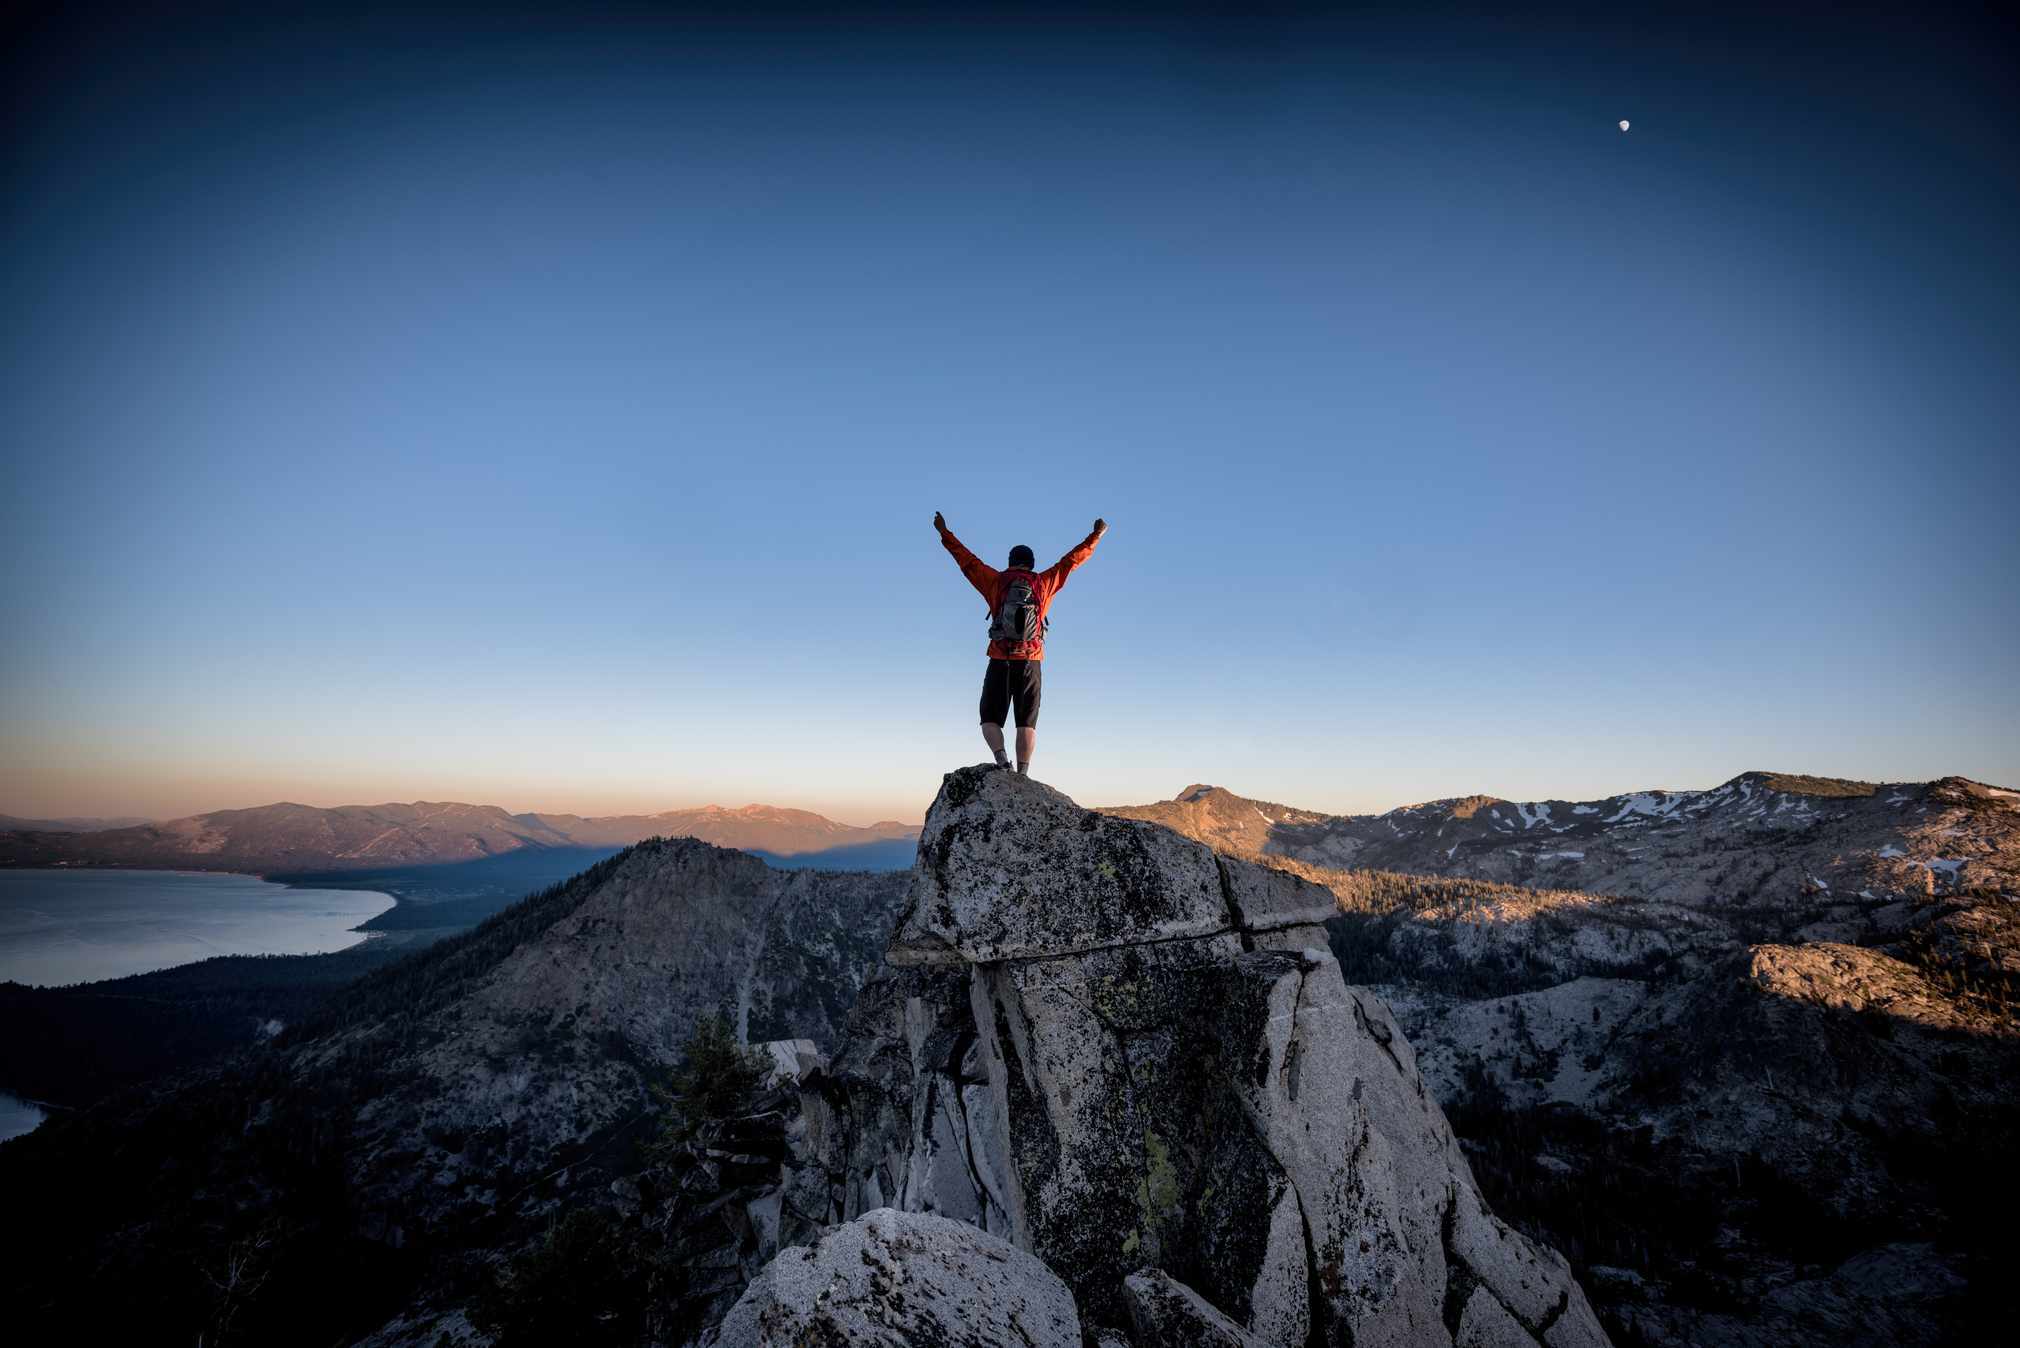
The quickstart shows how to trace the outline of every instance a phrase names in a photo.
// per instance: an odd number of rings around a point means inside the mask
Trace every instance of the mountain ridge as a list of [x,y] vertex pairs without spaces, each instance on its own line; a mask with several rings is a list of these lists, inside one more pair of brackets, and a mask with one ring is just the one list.
[[497,805],[424,801],[317,807],[286,801],[84,833],[31,830],[0,831],[0,865],[166,866],[268,873],[462,862],[533,848],[625,847],[655,836],[686,836],[721,845],[786,857],[903,840],[917,835],[917,826],[889,819],[865,826],[844,824],[810,811],[754,803],[739,807],[705,806],[643,814],[590,816],[563,813],[511,812]]
[[1225,850],[1283,857],[1327,867],[1379,870],[1692,902],[1710,898],[1801,892],[1868,896],[1942,895],[1980,888],[2020,895],[2020,792],[1953,775],[1924,782],[1868,783],[1750,770],[1714,787],[1696,790],[1646,789],[1588,800],[1512,801],[1480,794],[1395,807],[1379,814],[1334,815],[1241,796],[1225,788],[1191,785],[1171,800],[1104,808],[1104,813],[1162,823]]
[[143,825],[156,822],[148,817],[136,816],[32,818],[0,814],[0,833],[23,831],[59,833],[82,833],[103,831],[108,829]]

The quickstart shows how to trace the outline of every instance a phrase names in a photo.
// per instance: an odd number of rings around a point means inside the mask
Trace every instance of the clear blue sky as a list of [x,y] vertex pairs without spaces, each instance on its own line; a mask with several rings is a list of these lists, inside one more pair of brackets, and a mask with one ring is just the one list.
[[1754,767],[1895,780],[1955,773],[2020,783],[2020,261],[2020,138],[2012,42],[1965,17],[1696,19],[1628,26],[1625,11],[1488,19],[873,17],[845,25],[648,18],[591,7],[567,22],[392,10],[299,21],[53,17],[20,31],[5,146],[0,812],[169,814],[277,800],[463,799],[583,812],[764,799],[859,820],[920,812],[946,768],[976,759],[983,614],[929,529],[935,508],[988,560],[1028,541],[1048,563],[1104,514],[1113,531],[1055,608],[1039,773],[1088,803],[1143,801],[1197,780],[1337,811],[1478,791],[1525,799],[1712,783]]

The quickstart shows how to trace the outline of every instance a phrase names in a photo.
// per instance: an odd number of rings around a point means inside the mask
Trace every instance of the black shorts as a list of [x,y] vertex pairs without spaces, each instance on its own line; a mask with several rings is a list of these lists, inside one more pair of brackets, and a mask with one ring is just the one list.
[[1016,725],[1021,728],[1036,728],[1040,706],[1043,662],[1036,660],[1012,660],[991,658],[988,663],[980,701],[980,719],[983,724],[1003,725],[1014,701]]

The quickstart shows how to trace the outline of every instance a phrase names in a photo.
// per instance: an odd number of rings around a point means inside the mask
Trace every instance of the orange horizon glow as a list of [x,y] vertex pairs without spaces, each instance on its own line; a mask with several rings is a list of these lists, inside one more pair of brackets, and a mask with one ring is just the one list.
[[845,825],[864,827],[885,821],[922,821],[931,793],[912,799],[843,799],[783,789],[765,796],[732,795],[676,786],[659,795],[640,790],[562,793],[550,787],[530,789],[523,783],[433,782],[366,783],[338,778],[316,782],[278,775],[159,779],[131,778],[108,790],[90,783],[54,781],[0,795],[0,814],[35,819],[142,817],[156,823],[205,814],[291,803],[320,809],[425,804],[457,804],[498,807],[511,814],[573,815],[579,817],[644,816],[714,807],[732,811],[754,806],[808,811]]

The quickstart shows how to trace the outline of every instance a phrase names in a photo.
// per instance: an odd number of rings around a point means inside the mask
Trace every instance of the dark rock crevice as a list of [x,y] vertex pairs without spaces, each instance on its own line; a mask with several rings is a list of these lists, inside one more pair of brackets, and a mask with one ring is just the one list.
[[1358,993],[1350,991],[1357,1028],[1379,1047],[1399,1074],[1406,1074],[1402,1063],[1392,1046],[1393,1034],[1387,1026],[1368,1016]]
[[1458,1197],[1456,1187],[1448,1188],[1446,1200],[1440,1215],[1440,1236],[1447,1274],[1441,1307],[1442,1318],[1448,1332],[1456,1338],[1465,1307],[1478,1281],[1456,1249],[1454,1238]]
[[[1306,1291],[1309,1319],[1309,1327],[1306,1337],[1306,1348],[1335,1348],[1327,1340],[1325,1329],[1327,1321],[1325,1301],[1322,1292],[1319,1263],[1311,1222],[1301,1198],[1293,1185],[1291,1196],[1297,1206],[1306,1270]],[[1350,1327],[1342,1327],[1337,1342],[1339,1348],[1353,1348],[1355,1340]]]
[[[1074,999],[1109,1038],[1126,1094],[1125,1115],[1133,1123],[1140,1124],[1144,1116],[1131,1055],[1129,1033],[1107,1018],[1093,997],[1083,998]],[[1155,1260],[1159,1234],[1152,1220],[1150,1196],[1153,1186],[1147,1133],[1139,1126],[1128,1130],[1133,1146],[1137,1188],[1138,1225],[1131,1238],[1147,1237],[1154,1247],[1146,1253],[1140,1245],[1133,1250],[1125,1243],[1125,1254],[1145,1254],[1147,1262]]]
[[1223,901],[1226,909],[1229,927],[1238,933],[1244,952],[1253,952],[1256,948],[1254,936],[1236,899],[1233,881],[1229,869],[1229,859],[1217,854],[1215,860],[1218,873]]

